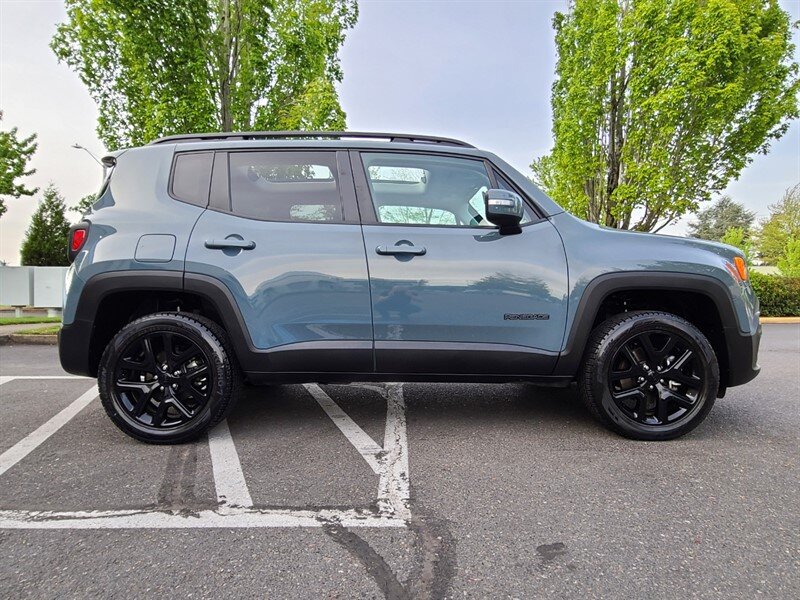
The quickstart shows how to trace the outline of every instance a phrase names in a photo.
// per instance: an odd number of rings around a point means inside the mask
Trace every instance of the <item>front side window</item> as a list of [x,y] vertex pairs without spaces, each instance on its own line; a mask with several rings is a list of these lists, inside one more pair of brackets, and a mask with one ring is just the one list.
[[[492,186],[483,160],[427,155],[388,153],[363,153],[362,157],[378,222],[393,224],[475,227],[494,227],[485,217],[483,193]],[[523,224],[531,219],[527,214]]]
[[342,209],[338,185],[335,152],[283,152],[259,151],[255,152],[230,152],[229,157],[231,208],[236,215],[263,220],[278,221],[326,222],[338,222],[342,220]]

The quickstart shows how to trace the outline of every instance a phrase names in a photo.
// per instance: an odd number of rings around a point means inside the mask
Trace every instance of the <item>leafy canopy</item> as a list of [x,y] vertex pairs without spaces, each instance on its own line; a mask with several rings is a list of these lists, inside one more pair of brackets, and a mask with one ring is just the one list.
[[[39,188],[26,188],[24,184],[17,180],[35,173],[35,169],[28,169],[27,164],[37,147],[36,133],[25,138],[19,139],[17,133],[18,129],[15,127],[7,131],[0,130],[0,217],[7,211],[4,196],[9,196],[15,198],[22,196],[31,196],[37,192]],[[0,110],[0,122],[4,114]]]
[[67,247],[70,225],[65,215],[66,208],[64,200],[55,187],[51,184],[45,189],[43,198],[33,216],[21,248],[21,264],[35,266],[68,266]]
[[583,218],[611,227],[657,231],[723,189],[752,159],[752,154],[767,151],[771,141],[784,135],[790,119],[798,115],[798,65],[793,61],[792,24],[774,0],[572,0],[569,12],[556,14],[554,21],[558,59],[552,94],[554,148],[550,154],[533,161],[534,179],[558,202]]
[[697,222],[689,224],[689,232],[691,237],[721,242],[727,231],[733,228],[740,229],[743,233],[745,240],[749,237],[752,224],[755,218],[755,213],[746,209],[742,204],[734,201],[728,196],[723,196],[712,205],[700,211],[697,216]]
[[98,135],[109,148],[143,144],[159,136],[186,132],[294,129],[343,129],[345,118],[334,84],[343,80],[338,55],[347,30],[357,22],[356,0],[66,0],[67,20],[59,25],[51,45],[57,56],[77,72],[99,107]]
[[[758,236],[757,244],[761,257],[767,264],[776,265],[784,272],[782,264],[793,272],[795,267],[789,264],[797,254],[796,245],[800,238],[800,183],[785,191],[783,198],[778,203],[769,206],[771,214],[762,224]],[[799,269],[800,265],[795,265]]]

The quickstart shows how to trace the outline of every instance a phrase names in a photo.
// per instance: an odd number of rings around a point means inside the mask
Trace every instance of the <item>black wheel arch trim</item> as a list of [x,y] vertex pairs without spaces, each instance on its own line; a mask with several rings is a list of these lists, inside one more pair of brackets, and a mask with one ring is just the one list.
[[699,293],[709,298],[718,310],[722,324],[727,356],[721,358],[720,362],[725,364],[727,373],[722,376],[721,386],[730,387],[748,382],[758,374],[757,355],[761,328],[754,334],[747,334],[740,331],[733,300],[724,283],[712,276],[677,272],[624,271],[599,275],[586,286],[579,301],[571,328],[566,334],[566,343],[552,374],[561,376],[574,375],[578,372],[593,325],[603,301],[613,293],[637,290],[666,290]]

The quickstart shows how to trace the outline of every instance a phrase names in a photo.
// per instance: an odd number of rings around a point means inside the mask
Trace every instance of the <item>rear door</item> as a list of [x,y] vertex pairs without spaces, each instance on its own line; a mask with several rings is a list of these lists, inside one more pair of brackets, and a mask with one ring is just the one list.
[[347,152],[263,150],[219,152],[215,154],[209,208],[194,227],[186,258],[187,282],[194,273],[213,278],[227,288],[244,323],[251,351],[262,357],[259,370],[287,372],[372,371],[372,325],[367,267]]
[[535,206],[529,204],[519,235],[501,235],[484,217],[483,191],[494,186],[520,193],[482,158],[401,152],[354,152],[350,155],[355,175],[371,282],[376,364],[378,372],[492,375],[550,375],[562,341],[566,316],[567,266],[562,242],[551,222],[537,215]]

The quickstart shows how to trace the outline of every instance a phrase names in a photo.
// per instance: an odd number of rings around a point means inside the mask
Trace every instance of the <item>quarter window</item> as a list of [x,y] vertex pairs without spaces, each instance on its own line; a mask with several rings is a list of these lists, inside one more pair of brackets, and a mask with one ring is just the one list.
[[243,217],[274,221],[335,222],[342,220],[342,209],[338,186],[335,154],[330,152],[231,152],[229,156],[231,207],[234,213]]
[[208,204],[211,170],[213,159],[213,152],[200,152],[198,153],[185,153],[177,154],[175,159],[172,183],[172,194],[176,199],[199,206],[204,207]]

